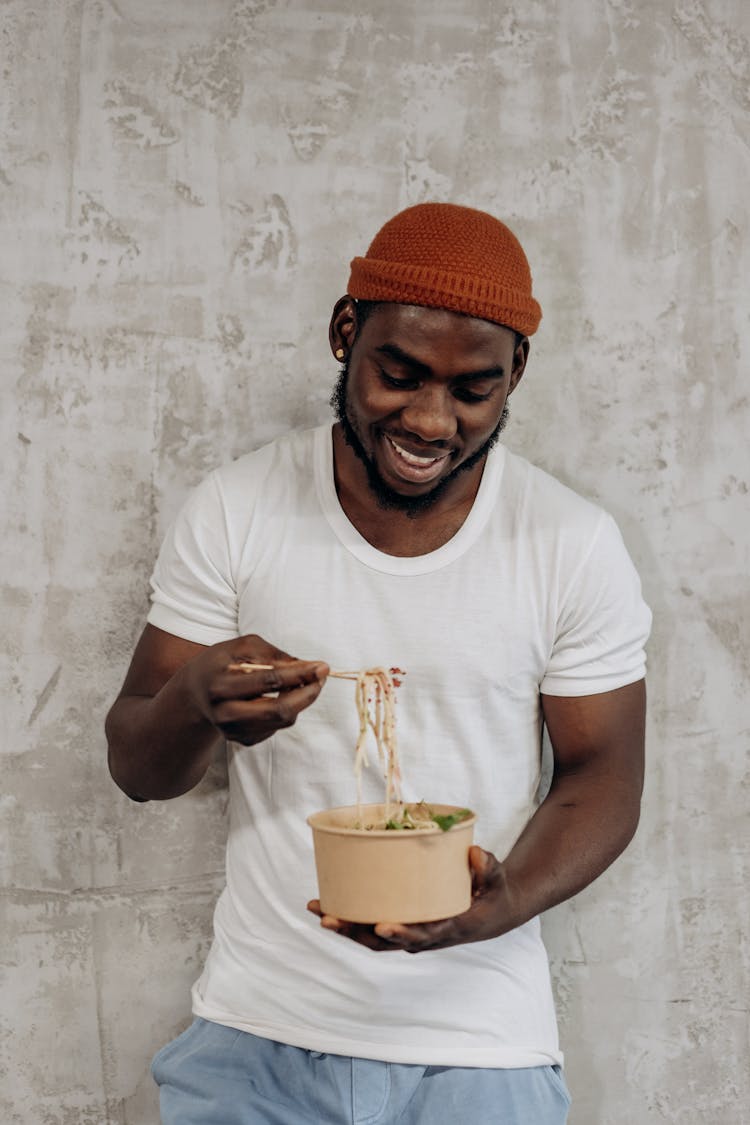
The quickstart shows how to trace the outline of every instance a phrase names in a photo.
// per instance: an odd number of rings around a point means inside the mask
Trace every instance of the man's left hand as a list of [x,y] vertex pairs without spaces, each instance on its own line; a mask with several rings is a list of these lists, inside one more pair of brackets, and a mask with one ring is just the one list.
[[384,922],[373,925],[347,922],[322,913],[319,900],[312,900],[306,908],[320,917],[322,926],[376,951],[400,950],[410,953],[437,950],[461,944],[480,941],[495,937],[513,928],[517,923],[512,919],[510,907],[511,897],[503,867],[494,855],[473,845],[469,852],[469,862],[472,874],[472,900],[470,908],[464,913],[438,921],[409,925],[392,922]]

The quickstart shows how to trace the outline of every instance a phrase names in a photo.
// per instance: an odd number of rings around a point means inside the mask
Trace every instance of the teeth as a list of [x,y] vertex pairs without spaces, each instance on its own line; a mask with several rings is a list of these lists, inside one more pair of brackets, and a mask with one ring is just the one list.
[[420,457],[409,452],[396,443],[392,438],[388,439],[401,456],[410,464],[417,466],[428,466],[442,459],[442,457]]

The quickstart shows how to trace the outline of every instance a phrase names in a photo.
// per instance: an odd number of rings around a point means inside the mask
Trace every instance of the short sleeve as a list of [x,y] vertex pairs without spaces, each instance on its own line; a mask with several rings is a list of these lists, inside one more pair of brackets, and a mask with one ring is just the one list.
[[541,693],[557,696],[580,696],[613,690],[643,678],[646,666],[645,646],[651,628],[651,613],[642,596],[640,580],[613,519],[604,512],[592,538],[590,548],[561,593],[555,636],[546,671],[540,687]]
[[232,571],[231,557],[225,513],[215,472],[205,480],[189,497],[166,535],[151,578],[151,607],[148,617],[149,623],[167,632],[199,644],[209,645],[238,636],[238,598]]

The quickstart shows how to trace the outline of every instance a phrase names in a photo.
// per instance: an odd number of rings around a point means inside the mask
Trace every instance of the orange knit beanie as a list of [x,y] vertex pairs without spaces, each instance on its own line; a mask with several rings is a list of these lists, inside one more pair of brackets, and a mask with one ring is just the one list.
[[541,308],[532,295],[532,281],[529,265],[519,241],[504,224],[487,213],[459,205],[442,203],[423,203],[406,209],[387,222],[374,238],[365,257],[357,257],[352,260],[348,292],[355,299],[418,305],[451,310],[498,323],[528,336],[535,332],[541,319]]

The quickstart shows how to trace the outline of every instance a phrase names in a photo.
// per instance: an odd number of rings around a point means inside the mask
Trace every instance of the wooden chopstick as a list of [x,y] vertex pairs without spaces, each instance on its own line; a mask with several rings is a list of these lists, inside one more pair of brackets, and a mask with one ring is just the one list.
[[[276,665],[247,662],[242,661],[233,663],[228,666],[228,671],[237,671],[247,673],[263,670],[273,670]],[[330,671],[329,677],[354,680],[358,678],[357,673],[351,672],[344,672]]]
[[261,670],[272,670],[275,665],[246,662],[243,661],[230,664],[227,669],[230,671],[236,671],[248,673]]

